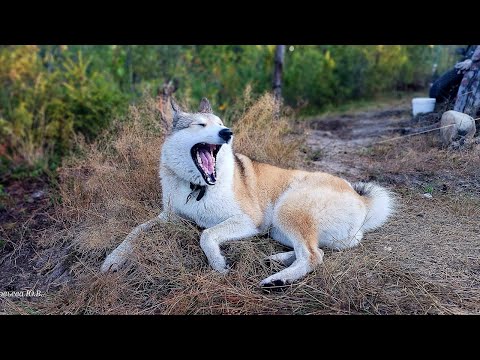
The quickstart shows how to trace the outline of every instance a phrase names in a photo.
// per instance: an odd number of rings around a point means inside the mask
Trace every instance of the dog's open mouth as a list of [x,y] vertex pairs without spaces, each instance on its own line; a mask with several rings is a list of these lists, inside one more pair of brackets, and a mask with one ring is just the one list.
[[201,174],[207,184],[212,185],[216,184],[216,156],[222,145],[217,145],[204,143],[200,143],[193,146],[191,150],[191,155],[194,162]]

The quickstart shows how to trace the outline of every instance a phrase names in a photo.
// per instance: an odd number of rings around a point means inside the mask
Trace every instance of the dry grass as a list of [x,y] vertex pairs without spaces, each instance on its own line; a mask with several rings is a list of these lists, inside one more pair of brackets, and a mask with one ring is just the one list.
[[291,111],[287,109],[277,120],[273,117],[275,106],[275,100],[271,95],[267,94],[263,95],[258,101],[250,104],[248,92],[243,96],[245,96],[247,104],[244,111],[233,125],[233,131],[235,135],[234,146],[236,151],[258,161],[264,162],[283,167],[292,167],[298,164],[300,152],[299,150],[300,146],[303,142],[303,137],[299,136],[294,137],[290,136],[294,130],[291,115]]
[[439,188],[447,186],[449,190],[456,188],[459,191],[468,191],[480,194],[480,144],[473,144],[468,148],[461,150],[450,150],[442,149],[437,132],[425,135],[416,136],[398,141],[376,145],[364,154],[362,161],[367,163],[368,173],[376,175],[380,180],[389,181],[385,177],[396,177],[398,182],[398,176],[408,181],[403,182],[408,185],[430,182],[432,186]]
[[60,212],[61,218],[72,226],[74,241],[80,251],[104,250],[114,245],[120,234],[129,232],[132,226],[156,214],[161,204],[161,196],[158,175],[158,163],[160,150],[164,137],[164,133],[160,116],[153,99],[147,98],[137,106],[131,106],[128,116],[124,121],[117,121],[109,132],[104,135],[98,142],[88,146],[80,144],[80,156],[71,157],[59,170],[60,178],[60,194],[63,203]]
[[[257,286],[260,280],[282,268],[276,264],[265,264],[264,256],[283,250],[282,246],[264,236],[228,244],[223,249],[234,268],[224,277],[210,269],[198,243],[200,229],[188,222],[158,226],[140,238],[129,266],[114,274],[99,274],[99,267],[108,252],[118,244],[133,227],[156,215],[161,209],[161,190],[157,174],[159,151],[165,135],[153,99],[147,99],[139,107],[132,107],[127,121],[120,122],[97,144],[82,147],[82,155],[71,159],[62,169],[60,186],[63,204],[58,210],[56,226],[43,236],[42,242],[50,247],[70,246],[71,279],[58,290],[34,302],[10,303],[6,310],[16,313],[36,312],[50,314],[372,314],[480,313],[480,281],[478,225],[468,219],[480,217],[480,201],[476,197],[443,195],[430,199],[420,198],[407,187],[397,188],[401,209],[387,225],[377,232],[367,234],[361,246],[344,252],[325,251],[325,263],[301,281],[279,292],[266,292]],[[278,123],[272,118],[273,100],[266,95],[241,112],[241,118],[234,123],[236,151],[279,165],[292,166],[298,159],[299,140],[290,133],[291,126],[286,117]],[[374,154],[374,159],[396,157],[394,151],[384,147]],[[426,156],[443,156],[441,152],[431,154]],[[451,268],[465,270],[452,273]],[[420,150],[412,158],[422,154]],[[400,157],[395,161],[401,165]]]

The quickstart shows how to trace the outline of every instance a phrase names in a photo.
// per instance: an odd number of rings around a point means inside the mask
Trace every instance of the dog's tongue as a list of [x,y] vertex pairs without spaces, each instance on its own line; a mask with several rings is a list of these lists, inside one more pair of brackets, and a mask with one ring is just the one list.
[[206,170],[207,174],[212,175],[214,172],[214,159],[211,153],[206,149],[200,149],[199,152],[200,157],[202,161],[202,167]]

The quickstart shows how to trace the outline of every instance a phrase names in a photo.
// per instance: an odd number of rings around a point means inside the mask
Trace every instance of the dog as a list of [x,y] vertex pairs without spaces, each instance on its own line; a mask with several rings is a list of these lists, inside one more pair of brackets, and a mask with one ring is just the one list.
[[261,234],[269,233],[270,237],[293,250],[272,255],[266,259],[283,264],[286,268],[262,280],[260,286],[279,286],[291,283],[301,278],[323,262],[324,254],[321,247],[339,250],[350,248],[359,244],[365,232],[375,229],[384,224],[394,210],[394,196],[389,190],[372,183],[352,183],[327,173],[284,169],[256,161],[232,150],[233,134],[213,112],[209,101],[203,97],[197,113],[184,112],[172,99],[173,118],[172,127],[162,147],[159,172],[162,188],[163,210],[159,216],[136,227],[126,238],[105,260],[101,267],[102,272],[119,270],[132,252],[134,239],[142,232],[151,228],[154,224],[165,222],[178,216],[194,222],[203,229],[200,239],[200,245],[211,267],[222,274],[228,272],[229,268],[220,248],[221,243],[239,240]]

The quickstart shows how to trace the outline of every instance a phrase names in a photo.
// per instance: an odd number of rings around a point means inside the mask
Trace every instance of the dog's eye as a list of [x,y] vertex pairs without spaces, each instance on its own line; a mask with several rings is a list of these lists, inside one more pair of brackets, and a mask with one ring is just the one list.
[[200,127],[204,127],[207,125],[203,123],[199,123],[195,125],[197,125],[202,126]]

